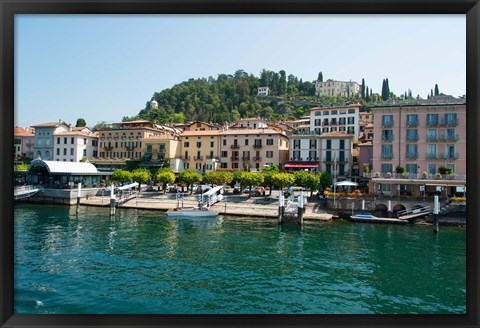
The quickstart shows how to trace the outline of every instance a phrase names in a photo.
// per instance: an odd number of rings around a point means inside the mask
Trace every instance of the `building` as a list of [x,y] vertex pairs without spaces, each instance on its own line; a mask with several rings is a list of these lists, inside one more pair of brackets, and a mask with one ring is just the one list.
[[271,129],[232,129],[219,132],[221,146],[220,147],[220,168],[227,169],[243,169],[258,170],[261,168],[275,164],[281,169],[288,160],[289,144],[289,139],[285,132]]
[[261,96],[268,96],[269,94],[269,87],[259,87],[258,90],[258,94],[256,95]]
[[372,142],[366,142],[358,145],[359,154],[358,158],[359,172],[359,176],[364,176],[369,173],[370,173],[373,166],[372,167],[373,151],[373,146]]
[[[427,104],[393,105],[373,107],[374,115],[374,126],[373,155],[372,164],[373,168],[372,183],[381,184],[381,189],[375,189],[386,193],[405,192],[419,195],[421,190],[417,185],[422,185],[425,192],[432,193],[443,187],[449,195],[455,192],[454,187],[463,187],[466,176],[466,107],[465,103],[439,104]],[[409,178],[414,180],[407,185],[405,181],[396,181],[397,188],[393,188],[391,182],[378,179],[391,178]],[[443,173],[445,168],[455,173],[447,176]],[[437,179],[432,183],[426,184],[422,179]],[[400,175],[399,170],[406,171]]]
[[[112,170],[126,167],[126,161],[132,161],[139,162],[154,158],[158,160],[161,156],[153,156],[154,145],[158,145],[158,150],[160,154],[160,142],[155,141],[155,137],[160,137],[168,135],[173,138],[165,138],[164,141],[172,144],[165,147],[165,151],[175,149],[175,144],[179,142],[175,137],[181,132],[177,129],[164,126],[145,120],[136,120],[132,121],[114,123],[107,128],[97,131],[99,138],[98,158],[89,159],[89,161],[95,164],[99,169],[106,170]],[[152,153],[144,157],[147,149],[146,144],[152,145]],[[173,153],[176,153],[176,149]]]
[[268,126],[268,122],[261,118],[258,117],[254,118],[245,118],[241,119],[229,128],[236,129],[258,129],[267,128]]
[[296,134],[290,136],[290,142],[289,161],[285,165],[285,170],[291,171],[302,170],[308,170],[311,172],[317,172],[319,169],[319,163],[320,159],[319,150],[320,142],[319,135],[308,131],[298,129]]
[[44,123],[31,126],[35,129],[34,142],[34,159],[53,160],[54,158],[54,134],[70,131],[71,126],[63,121],[59,120],[59,122]]
[[315,94],[318,96],[334,96],[351,97],[357,95],[361,92],[361,86],[357,82],[349,81],[339,81],[328,79],[326,82],[316,81],[315,86]]
[[207,130],[205,131],[185,131],[180,134],[181,142],[180,161],[179,170],[186,169],[191,169],[195,170],[199,173],[203,174],[210,171],[214,171],[219,167],[220,147],[220,143],[219,134],[223,131],[217,130]]
[[353,142],[354,142],[352,134],[348,134],[342,131],[343,132],[331,132],[322,134],[319,138],[319,154],[320,170],[323,172],[327,172],[338,179],[343,180],[352,175],[351,173],[353,161],[352,154]]
[[314,107],[310,109],[310,131],[314,131],[318,134],[333,132],[345,132],[353,135],[354,141],[358,141],[359,133],[359,113],[361,106],[360,104],[350,104],[352,105],[325,107]]
[[165,134],[158,136],[150,136],[144,139],[143,140],[141,152],[143,153],[141,167],[153,167],[160,168],[165,166],[170,167],[175,171],[179,169],[174,165],[175,159],[180,156],[180,138],[178,134]]
[[34,155],[34,129],[28,128],[18,127],[14,127],[14,155],[16,160],[33,159]]
[[98,156],[98,135],[86,127],[74,127],[67,131],[54,132],[54,151],[53,160],[58,161],[77,162]]

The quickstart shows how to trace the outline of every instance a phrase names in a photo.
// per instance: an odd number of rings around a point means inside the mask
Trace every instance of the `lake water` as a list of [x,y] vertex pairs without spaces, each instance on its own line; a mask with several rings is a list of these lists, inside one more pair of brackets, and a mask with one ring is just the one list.
[[197,220],[166,220],[164,212],[127,209],[118,209],[115,218],[111,219],[108,208],[86,207],[76,216],[75,207],[15,204],[15,313],[100,314],[317,314],[408,314],[412,313],[461,314],[466,313],[466,228],[441,227],[439,234],[434,234],[430,226],[401,226],[354,223],[339,221],[308,224],[301,227],[292,222],[279,226],[276,220],[269,219],[226,217]]

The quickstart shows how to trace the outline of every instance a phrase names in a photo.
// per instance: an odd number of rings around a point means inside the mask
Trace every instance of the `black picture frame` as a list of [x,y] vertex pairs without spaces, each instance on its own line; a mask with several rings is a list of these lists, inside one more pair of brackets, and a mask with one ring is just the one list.
[[[479,221],[478,204],[480,137],[479,105],[480,95],[479,76],[480,24],[480,0],[438,0],[434,1],[396,0],[302,0],[298,1],[288,0],[252,0],[246,1],[216,0],[197,1],[193,0],[150,0],[103,1],[87,0],[74,1],[62,0],[1,0],[0,4],[2,57],[0,97],[1,101],[0,198],[0,225],[1,229],[0,246],[1,257],[0,270],[0,327],[176,327],[180,326],[195,327],[229,326],[324,327],[479,327],[478,309],[479,283]],[[13,153],[14,101],[14,14],[153,14],[165,14],[379,14],[465,14],[467,25],[467,136],[467,188],[469,195],[467,210],[467,315],[181,315],[19,315],[13,313],[13,284],[14,280],[13,261],[14,242],[13,237],[13,167]],[[455,51],[455,49],[446,49],[442,46],[443,51]]]

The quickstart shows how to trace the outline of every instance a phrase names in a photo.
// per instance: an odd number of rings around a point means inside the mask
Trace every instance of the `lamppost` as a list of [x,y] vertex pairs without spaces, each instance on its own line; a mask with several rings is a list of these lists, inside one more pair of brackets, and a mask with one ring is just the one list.
[[336,210],[336,187],[337,173],[336,168],[337,164],[336,162],[336,158],[334,158],[334,162],[333,166],[334,172],[333,170],[334,176],[333,180],[334,186],[334,206]]

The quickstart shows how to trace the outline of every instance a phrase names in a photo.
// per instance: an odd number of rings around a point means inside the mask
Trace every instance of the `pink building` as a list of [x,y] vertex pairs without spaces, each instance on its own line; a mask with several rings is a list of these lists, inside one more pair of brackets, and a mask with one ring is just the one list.
[[[381,106],[372,108],[374,113],[372,177],[378,179],[390,178],[419,179],[417,184],[423,184],[422,191],[438,191],[438,187],[442,187],[446,194],[452,193],[453,189],[448,187],[464,186],[466,177],[466,103],[452,103],[445,104],[397,105]],[[411,186],[403,188],[399,187],[401,181],[406,186],[406,180],[398,180],[396,191],[403,190],[418,194],[418,190]],[[394,194],[396,193],[385,186],[385,181],[374,181],[386,187],[385,192]],[[401,174],[397,171],[400,166],[405,172]],[[445,169],[450,170],[451,174],[445,175]],[[427,183],[426,179],[433,180]]]
[[34,129],[30,128],[16,127],[14,129],[14,144],[15,158],[21,160],[22,158],[26,158],[33,159],[34,151]]

